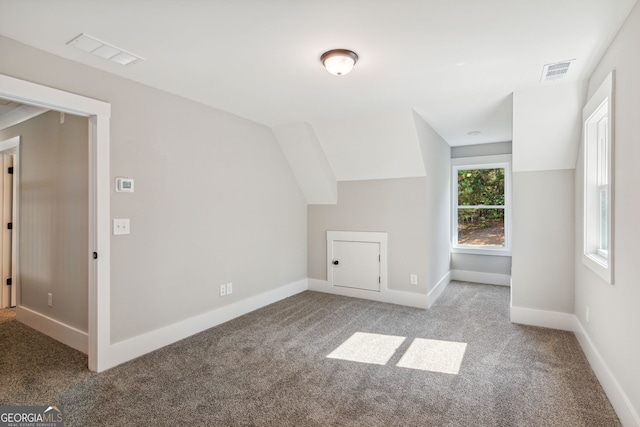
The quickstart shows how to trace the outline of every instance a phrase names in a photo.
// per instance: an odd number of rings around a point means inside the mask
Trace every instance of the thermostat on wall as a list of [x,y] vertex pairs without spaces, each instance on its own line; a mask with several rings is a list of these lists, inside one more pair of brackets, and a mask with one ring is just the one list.
[[134,192],[134,179],[118,177],[117,179],[116,177],[116,192]]

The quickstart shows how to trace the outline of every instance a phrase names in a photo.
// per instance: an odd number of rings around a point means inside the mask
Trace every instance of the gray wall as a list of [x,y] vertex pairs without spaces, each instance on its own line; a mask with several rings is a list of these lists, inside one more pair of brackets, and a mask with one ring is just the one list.
[[[326,231],[380,231],[388,233],[388,288],[420,293],[427,293],[426,267],[428,254],[426,213],[427,203],[426,178],[402,178],[394,179],[355,181],[338,182],[338,205],[308,205],[308,277],[327,281],[326,260]],[[410,285],[410,274],[418,274],[418,285]]]
[[507,275],[511,275],[512,261],[512,257],[508,256],[497,256],[472,254],[452,253],[451,256],[451,269],[455,270],[476,272],[498,274]]
[[[0,132],[0,141],[15,136],[21,136],[20,158],[19,259],[20,305],[86,332],[88,327],[88,175],[88,119],[65,114],[64,124],[60,124],[60,113],[49,112]],[[53,293],[53,307],[47,307],[47,293]]]
[[459,158],[483,156],[507,154],[512,154],[512,142],[499,142],[497,143],[476,144],[463,146],[456,146],[451,148],[451,158]]
[[574,248],[574,170],[553,170],[555,171],[517,172],[513,173],[513,231],[512,306],[568,313],[574,313],[574,275],[573,270]]
[[438,133],[418,115],[414,113],[414,118],[418,138],[420,145],[426,173],[426,198],[427,202],[426,213],[423,218],[426,223],[426,239],[427,251],[426,262],[428,291],[432,290],[444,276],[450,272],[451,228],[451,173],[450,164],[451,148]]
[[[427,177],[352,181],[338,182],[338,205],[313,205],[308,207],[308,277],[315,279],[326,280],[326,232],[330,230],[343,231],[383,231],[388,233],[388,288],[396,290],[425,294],[432,290],[449,271],[450,257],[450,147],[421,117],[414,113],[413,118]],[[418,274],[418,285],[410,285],[410,274]]]
[[[306,278],[306,204],[271,130],[264,126],[198,103],[54,56],[0,36],[0,57],[13,59],[0,62],[0,73],[57,88],[111,103],[111,177],[122,176],[135,178],[135,194],[111,193],[111,214],[113,218],[131,218],[131,235],[111,237],[111,341],[117,342],[284,285]],[[227,282],[234,282],[234,293],[224,298],[218,297],[218,285]]]
[[[451,270],[487,273],[506,275],[511,275],[512,259],[510,256],[500,256],[453,253],[451,255]],[[498,143],[476,144],[472,145],[451,147],[451,158],[477,157],[493,155],[512,154],[512,142],[500,142]]]
[[[640,4],[637,3],[590,79],[588,91],[590,97],[610,72],[616,69],[615,94],[614,143],[614,191],[615,195],[614,208],[614,263],[615,285],[609,285],[582,263],[583,181],[582,146],[578,158],[575,191],[575,272],[576,276],[575,299],[575,312],[597,350],[636,412],[640,416],[640,370],[637,365],[640,352],[640,279],[640,264],[638,212],[640,212],[640,198],[638,194],[638,167],[640,163],[640,144],[638,140],[640,133],[640,64]],[[585,315],[586,307],[590,307],[590,323],[586,322]],[[627,418],[628,425],[634,425]]]

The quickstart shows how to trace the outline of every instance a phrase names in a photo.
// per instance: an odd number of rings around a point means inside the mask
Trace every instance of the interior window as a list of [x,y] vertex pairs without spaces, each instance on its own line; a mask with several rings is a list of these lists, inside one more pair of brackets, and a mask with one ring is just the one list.
[[613,283],[613,202],[613,163],[612,159],[613,139],[612,125],[613,121],[613,105],[612,101],[613,87],[613,72],[607,78],[589,101],[583,110],[584,166],[584,204],[583,263],[609,283]]
[[496,246],[505,247],[505,201],[504,168],[492,168],[490,169],[464,169],[458,170],[458,232],[457,241],[458,245]]
[[510,249],[509,238],[509,222],[510,208],[509,204],[510,166],[510,156],[492,156],[470,159],[453,159],[453,202],[453,251],[463,252],[492,251],[496,254],[500,251],[506,255]]

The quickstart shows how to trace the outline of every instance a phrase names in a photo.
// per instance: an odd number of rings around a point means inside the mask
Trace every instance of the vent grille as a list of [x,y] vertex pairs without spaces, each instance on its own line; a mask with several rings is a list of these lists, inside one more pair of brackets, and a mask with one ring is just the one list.
[[114,46],[83,33],[66,44],[72,46],[89,53],[122,65],[130,65],[143,60],[144,58],[126,51],[125,50]]
[[541,83],[557,81],[562,79],[566,76],[571,65],[575,60],[569,60],[556,63],[548,64],[544,65],[542,74]]

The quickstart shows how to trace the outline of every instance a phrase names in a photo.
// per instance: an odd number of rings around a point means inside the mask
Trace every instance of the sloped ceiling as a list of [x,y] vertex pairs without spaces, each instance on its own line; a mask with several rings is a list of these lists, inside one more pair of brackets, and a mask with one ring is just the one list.
[[[306,123],[317,126],[412,108],[452,146],[511,140],[511,92],[538,87],[543,64],[576,58],[567,78],[570,83],[586,79],[636,0],[547,0],[525,1],[503,0],[406,0],[395,2],[384,0],[332,0],[318,1],[280,0],[207,1],[197,0],[83,0],[0,0],[0,34],[46,51],[237,114],[272,127]],[[145,61],[125,67],[65,45],[82,32],[144,57]],[[333,48],[349,48],[361,57],[352,74],[339,78],[328,74],[318,61],[323,52]],[[474,129],[482,132],[476,136],[466,134]]]
[[513,172],[568,169],[575,168],[581,131],[582,108],[586,101],[586,81],[519,91],[514,93],[513,155]]
[[338,181],[381,179],[425,176],[425,169],[411,109],[394,112],[377,114],[350,120],[326,122],[314,126],[318,138]]
[[296,180],[308,204],[337,204],[337,182],[332,168],[311,126],[305,123],[298,124],[286,125],[273,128],[275,136],[290,166]]
[[427,177],[428,164],[433,164],[434,159],[442,159],[443,148],[450,149],[444,140],[418,115],[412,110],[402,110],[395,112],[370,116],[343,122],[332,122],[313,128],[307,124],[290,125],[273,128],[274,133],[292,170],[296,180],[308,204],[338,204],[337,182],[342,181],[387,179],[415,177]]

